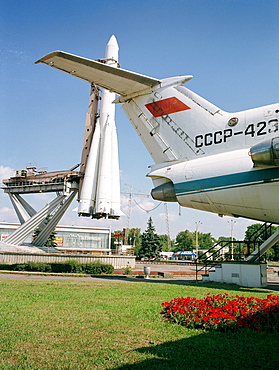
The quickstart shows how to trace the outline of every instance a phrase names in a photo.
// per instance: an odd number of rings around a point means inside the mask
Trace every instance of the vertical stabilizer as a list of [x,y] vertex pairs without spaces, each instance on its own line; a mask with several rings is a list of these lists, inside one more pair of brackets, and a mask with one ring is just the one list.
[[[149,152],[155,163],[194,159],[200,156],[212,154],[221,147],[216,144],[221,143],[221,135],[225,136],[222,130],[224,129],[224,116],[226,113],[222,111],[217,107],[185,87],[181,86],[179,77],[177,77],[177,84],[175,85],[175,78],[162,80],[161,86],[148,94],[136,96],[126,101],[123,107],[126,114]],[[216,145],[207,145],[210,138],[215,135]],[[207,141],[203,141],[205,136]]]

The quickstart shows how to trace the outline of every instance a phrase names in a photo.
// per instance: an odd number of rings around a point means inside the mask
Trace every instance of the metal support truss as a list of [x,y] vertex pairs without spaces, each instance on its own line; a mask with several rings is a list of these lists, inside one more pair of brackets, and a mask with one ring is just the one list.
[[33,207],[30,206],[26,200],[22,198],[19,194],[14,194],[10,193],[8,194],[9,196],[11,201],[17,215],[21,224],[25,223],[28,219],[36,214],[36,212]]
[[43,225],[40,226],[41,230],[37,237],[32,241],[32,245],[37,246],[35,247],[40,247],[44,246],[52,232],[54,231],[56,226],[68,208],[75,196],[78,190],[74,190],[67,196],[68,197],[63,199],[61,203],[48,215]]
[[[38,236],[32,244],[35,246],[43,246],[51,234],[71,203],[78,190],[74,188],[71,192],[57,195],[57,197],[39,211],[36,214],[34,209],[22,198],[18,195],[10,195],[12,203],[16,205],[16,211],[21,221],[24,221],[20,227],[6,238],[4,243],[7,244],[19,245],[23,243],[29,235],[33,233],[40,225],[41,231]],[[22,208],[31,216],[27,221]]]

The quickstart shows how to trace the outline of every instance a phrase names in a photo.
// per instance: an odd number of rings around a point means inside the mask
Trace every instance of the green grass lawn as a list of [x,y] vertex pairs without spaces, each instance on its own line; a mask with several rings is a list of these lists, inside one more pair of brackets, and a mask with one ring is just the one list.
[[232,295],[238,294],[263,298],[271,293],[258,289],[250,289],[227,285],[219,285],[210,283],[185,285],[136,281],[132,282],[107,281],[99,282],[14,280],[0,279],[0,334],[1,338],[0,359],[0,369],[52,369],[121,369],[154,369],[158,370],[163,369],[274,369],[279,367],[279,333],[271,334],[248,331],[232,333],[206,332],[186,329],[180,326],[163,321],[160,312],[160,304],[176,297],[191,296],[202,298],[209,292],[216,294],[226,292]]

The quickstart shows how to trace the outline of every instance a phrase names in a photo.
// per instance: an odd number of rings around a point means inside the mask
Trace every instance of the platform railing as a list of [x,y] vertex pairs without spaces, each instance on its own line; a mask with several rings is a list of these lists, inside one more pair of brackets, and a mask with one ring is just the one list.
[[[196,269],[196,280],[198,280],[198,273],[202,271],[207,274],[214,269],[216,265],[220,265],[222,262],[241,262],[246,263],[246,259],[253,251],[261,245],[262,241],[259,240],[260,237],[264,236],[265,239],[271,235],[271,228],[272,224],[266,222],[259,227],[250,237],[249,239],[241,241],[232,240],[226,241],[219,241],[212,247],[202,254],[198,256],[195,261]],[[230,252],[224,252],[224,248],[229,249]],[[233,249],[237,251],[239,252],[234,253]],[[260,255],[258,260],[260,263]],[[266,258],[264,255],[264,261]]]

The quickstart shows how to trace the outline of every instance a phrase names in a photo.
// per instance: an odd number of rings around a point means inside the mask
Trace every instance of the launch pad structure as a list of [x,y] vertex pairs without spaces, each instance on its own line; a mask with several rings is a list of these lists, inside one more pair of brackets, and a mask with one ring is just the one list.
[[[4,192],[8,194],[20,222],[21,226],[6,238],[3,243],[10,245],[21,245],[29,235],[33,233],[39,227],[40,233],[32,242],[32,246],[37,247],[43,247],[58,223],[67,210],[78,191],[81,175],[75,171],[60,171],[41,174],[37,174],[23,170],[16,174],[18,175],[7,180],[3,180],[4,188]],[[25,194],[47,193],[52,192],[56,193],[56,197],[38,212],[21,196]]]
[[[118,219],[123,214],[120,209],[120,183],[117,136],[115,122],[115,94],[105,89],[101,89],[97,85],[91,84],[89,104],[85,125],[84,136],[81,158],[81,162],[70,170],[50,172],[38,170],[35,165],[29,165],[23,170],[16,171],[16,175],[3,181],[3,191],[8,194],[20,222],[21,226],[0,243],[8,246],[19,246],[37,229],[41,230],[31,243],[31,247],[43,248],[50,236],[77,194],[79,203],[78,210],[78,216],[97,218],[107,218]],[[47,193],[56,193],[56,197],[38,212],[21,196],[26,194]],[[112,36],[107,44],[105,58],[97,61],[118,68],[118,46],[115,36]],[[102,90],[102,96],[100,96],[100,90]],[[75,171],[78,167],[80,171]]]

